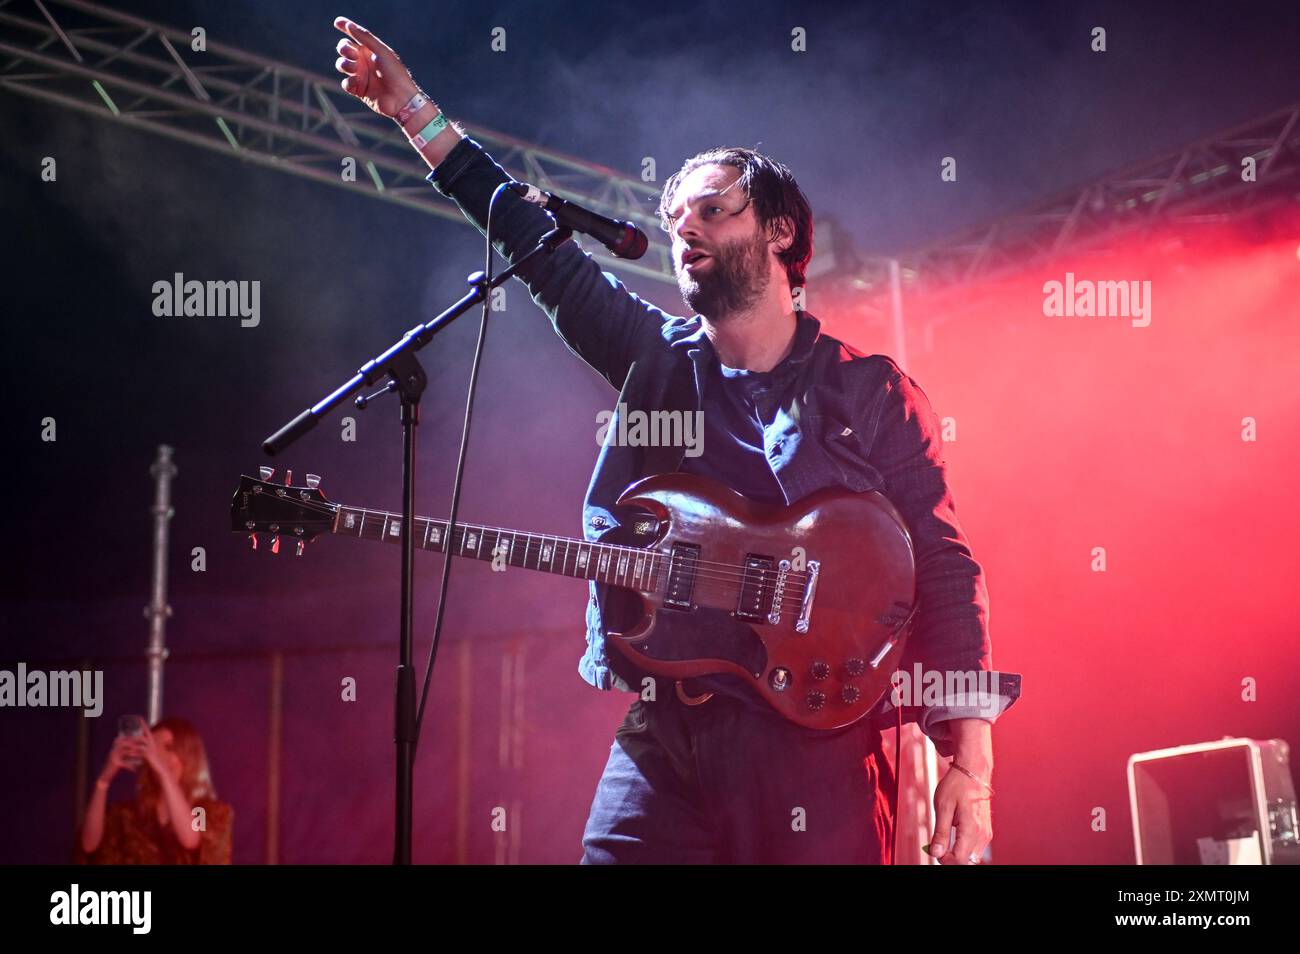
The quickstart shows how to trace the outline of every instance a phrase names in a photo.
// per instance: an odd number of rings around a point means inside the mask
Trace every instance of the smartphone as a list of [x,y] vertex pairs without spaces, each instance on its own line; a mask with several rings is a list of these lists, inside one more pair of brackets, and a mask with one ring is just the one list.
[[[118,735],[130,737],[138,737],[143,735],[146,725],[145,719],[138,715],[122,715],[118,721]],[[122,760],[126,764],[135,769],[139,768],[142,763],[141,758],[130,758]]]

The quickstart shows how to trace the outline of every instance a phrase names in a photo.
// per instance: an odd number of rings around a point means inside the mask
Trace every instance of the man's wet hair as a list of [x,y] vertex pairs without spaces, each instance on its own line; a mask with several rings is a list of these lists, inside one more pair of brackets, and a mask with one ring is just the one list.
[[743,147],[715,147],[692,156],[665,184],[658,209],[662,229],[671,231],[671,221],[668,215],[675,193],[682,180],[697,167],[710,164],[732,166],[740,170],[739,184],[753,205],[758,223],[770,238],[775,238],[783,223],[792,237],[791,244],[777,255],[785,268],[790,289],[805,285],[807,266],[813,252],[813,222],[810,204],[791,172],[785,165],[755,150]]

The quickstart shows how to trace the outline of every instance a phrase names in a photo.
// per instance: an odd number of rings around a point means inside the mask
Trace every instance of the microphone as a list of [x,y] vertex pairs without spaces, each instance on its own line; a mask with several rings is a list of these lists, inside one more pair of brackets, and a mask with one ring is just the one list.
[[648,249],[648,239],[644,232],[631,222],[621,222],[596,213],[526,183],[510,182],[507,187],[527,201],[538,205],[552,214],[559,225],[588,235],[598,240],[616,257],[627,259],[640,259]]

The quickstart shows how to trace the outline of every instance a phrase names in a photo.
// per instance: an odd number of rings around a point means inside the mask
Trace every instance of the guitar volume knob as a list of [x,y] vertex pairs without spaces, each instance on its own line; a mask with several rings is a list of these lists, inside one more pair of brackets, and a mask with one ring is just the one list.
[[841,697],[844,702],[851,705],[857,701],[861,694],[860,690],[857,686],[849,685],[844,685],[841,691]]
[[814,690],[808,693],[806,697],[806,703],[809,708],[814,711],[819,710],[824,706],[826,699],[825,694],[820,691]]
[[815,661],[810,668],[810,675],[814,680],[819,681],[826,679],[830,674],[830,667],[825,661]]
[[845,665],[846,672],[851,676],[855,677],[862,675],[865,670],[865,663],[863,659],[859,658],[852,658],[847,661]]

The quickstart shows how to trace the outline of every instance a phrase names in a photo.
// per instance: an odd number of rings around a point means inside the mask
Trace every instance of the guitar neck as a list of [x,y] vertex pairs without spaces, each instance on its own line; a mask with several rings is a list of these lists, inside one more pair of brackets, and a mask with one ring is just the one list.
[[[601,582],[644,592],[657,592],[666,564],[664,555],[640,548],[592,543],[574,538],[531,533],[459,522],[449,533],[448,522],[418,516],[415,520],[415,547],[486,561],[502,569],[512,567]],[[332,529],[334,534],[393,543],[401,541],[401,514],[340,505]]]

